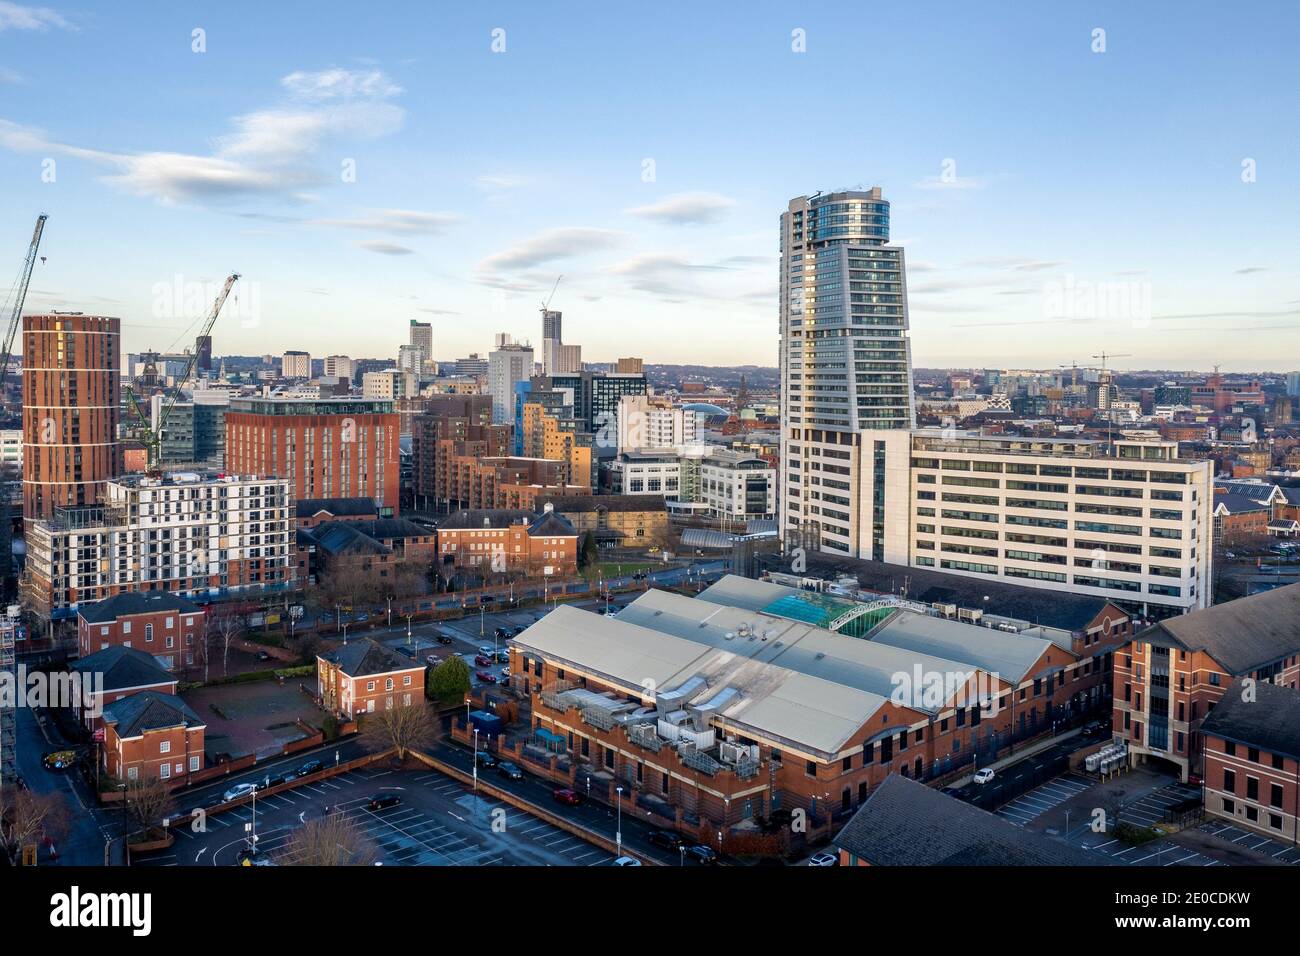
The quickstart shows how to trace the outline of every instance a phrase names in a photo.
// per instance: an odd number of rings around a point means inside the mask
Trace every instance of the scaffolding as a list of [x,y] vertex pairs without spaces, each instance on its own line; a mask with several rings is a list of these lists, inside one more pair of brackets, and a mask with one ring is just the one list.
[[0,694],[0,787],[8,786],[15,782],[17,775],[16,749],[16,736],[17,678],[16,667],[15,624],[11,619],[0,620],[0,684],[10,689],[9,693]]

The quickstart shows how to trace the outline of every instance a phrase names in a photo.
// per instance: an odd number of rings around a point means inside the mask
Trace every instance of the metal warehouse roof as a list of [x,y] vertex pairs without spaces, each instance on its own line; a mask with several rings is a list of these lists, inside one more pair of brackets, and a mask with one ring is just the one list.
[[870,636],[869,641],[933,656],[956,659],[1015,683],[1025,679],[1043,654],[1055,644],[1043,639],[900,610]]

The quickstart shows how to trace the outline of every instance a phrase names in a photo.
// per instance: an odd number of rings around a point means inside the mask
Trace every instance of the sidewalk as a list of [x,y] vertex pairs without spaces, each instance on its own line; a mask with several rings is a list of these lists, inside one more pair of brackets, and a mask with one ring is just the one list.
[[[1026,745],[1002,758],[980,765],[978,769],[992,769],[996,772],[1005,767],[1013,765],[1079,735],[1082,728],[1076,728],[1045,738]],[[947,783],[946,787],[957,788],[967,786],[973,782],[973,772]]]

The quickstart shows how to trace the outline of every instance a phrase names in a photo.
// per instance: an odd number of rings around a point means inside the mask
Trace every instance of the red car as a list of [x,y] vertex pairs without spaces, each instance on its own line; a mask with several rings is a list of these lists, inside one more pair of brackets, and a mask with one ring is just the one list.
[[572,789],[564,788],[553,790],[553,798],[560,803],[569,806],[579,806],[582,802],[582,797]]
[[475,664],[481,667],[493,666],[494,662],[491,658],[485,655],[480,654],[475,657]]
[[489,672],[480,670],[476,672],[476,676],[481,683],[495,684],[498,682],[498,678]]

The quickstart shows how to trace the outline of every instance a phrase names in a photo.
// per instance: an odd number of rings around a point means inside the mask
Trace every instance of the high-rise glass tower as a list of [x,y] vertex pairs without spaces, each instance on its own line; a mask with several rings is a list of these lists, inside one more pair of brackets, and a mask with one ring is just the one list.
[[781,524],[784,535],[797,534],[803,547],[883,561],[906,542],[907,528],[888,528],[884,505],[887,484],[907,483],[908,435],[914,425],[904,250],[889,244],[889,204],[876,187],[868,191],[847,191],[794,198],[781,218]]

